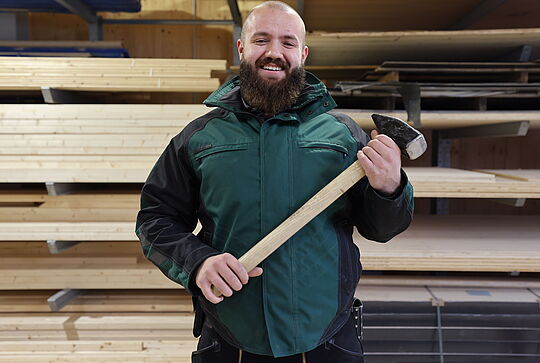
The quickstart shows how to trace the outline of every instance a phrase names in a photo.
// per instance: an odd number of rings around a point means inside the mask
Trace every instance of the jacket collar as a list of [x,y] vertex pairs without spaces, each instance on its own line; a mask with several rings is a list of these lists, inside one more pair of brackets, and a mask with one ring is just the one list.
[[[328,93],[325,85],[315,76],[309,72],[306,72],[305,85],[298,99],[292,107],[288,110],[282,112],[290,112],[296,113],[301,116],[299,119],[304,119],[311,118],[328,111],[335,107],[336,103]],[[218,107],[227,110],[236,114],[252,114],[246,107],[241,97],[239,77],[235,77],[228,81],[210,95],[203,103],[210,107]]]

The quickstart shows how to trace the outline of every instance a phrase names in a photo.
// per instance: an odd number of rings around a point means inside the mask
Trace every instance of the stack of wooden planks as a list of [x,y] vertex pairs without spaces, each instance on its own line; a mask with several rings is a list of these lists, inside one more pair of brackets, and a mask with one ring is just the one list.
[[[193,315],[190,296],[184,291],[177,289],[160,290],[84,290],[59,312],[54,313],[48,312],[47,300],[55,291],[0,291],[0,362],[122,362],[126,361],[147,362],[168,362],[189,363],[191,352],[196,348],[196,341],[192,334]],[[481,279],[456,279],[447,285],[448,279],[438,278],[422,281],[415,277],[380,283],[381,279],[364,276],[355,293],[364,303],[364,341],[372,343],[378,334],[391,335],[396,327],[376,324],[376,316],[390,312],[387,307],[408,307],[408,313],[421,305],[428,308],[425,314],[434,313],[434,303],[444,304],[443,312],[454,307],[477,305],[483,307],[512,303],[536,305],[540,294],[540,286],[529,284],[521,278],[508,279],[506,285],[501,285],[500,281]],[[433,323],[400,326],[400,331],[418,329],[433,334]],[[492,313],[489,323],[479,328],[482,334],[499,329]],[[459,328],[445,321],[446,334]],[[473,326],[460,327],[470,331]],[[400,314],[393,314],[391,319],[396,319]],[[436,320],[430,315],[430,322]]]
[[[144,288],[148,289],[171,288],[178,286],[169,280],[142,255],[142,251],[134,233],[134,221],[126,222],[0,222],[0,289],[12,290],[77,288],[84,289],[97,289],[102,288],[121,289]],[[435,271],[490,272],[540,272],[540,257],[536,241],[540,231],[536,216],[426,216],[418,215],[407,231],[385,244],[366,241],[356,233],[355,240],[361,251],[361,260],[366,270],[385,271]],[[50,255],[45,238],[53,238],[59,241],[84,241],[57,255]]]
[[147,291],[125,291],[97,290],[86,291],[75,299],[59,313],[48,313],[47,299],[54,291],[24,292],[0,292],[0,334],[2,342],[0,346],[0,362],[123,362],[127,361],[148,362],[189,362],[191,353],[196,348],[196,341],[191,332],[193,319],[190,297],[182,290]]
[[163,92],[213,92],[219,85],[219,79],[210,77],[212,70],[224,71],[226,66],[225,60],[126,58],[84,58],[62,57],[0,57],[0,90],[39,90],[44,87],[66,90],[84,91]]
[[[315,32],[307,34],[306,42],[310,49],[310,56],[306,59],[309,65],[327,66],[348,65],[378,65],[385,61],[464,62],[491,62],[505,57],[514,52],[525,44],[530,45],[534,48],[540,46],[540,29],[536,28],[528,29],[500,29],[478,30],[442,31],[393,31],[387,32],[329,33]],[[539,53],[535,53],[531,57],[536,60]]]

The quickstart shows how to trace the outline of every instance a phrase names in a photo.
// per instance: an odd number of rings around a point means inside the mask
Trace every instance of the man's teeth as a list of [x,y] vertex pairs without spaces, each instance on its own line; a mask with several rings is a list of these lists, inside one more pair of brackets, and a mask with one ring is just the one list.
[[276,71],[280,71],[283,69],[279,67],[269,66],[263,66],[263,69],[267,70]]

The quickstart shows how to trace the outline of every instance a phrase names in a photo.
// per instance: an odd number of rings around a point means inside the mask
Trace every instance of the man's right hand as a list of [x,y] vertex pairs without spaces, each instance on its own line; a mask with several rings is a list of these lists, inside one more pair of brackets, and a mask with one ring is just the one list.
[[[255,277],[260,276],[263,272],[262,268],[256,267],[248,273],[242,264],[232,255],[228,253],[213,256],[206,259],[199,267],[196,273],[196,284],[201,290],[206,299],[215,304],[221,302],[224,298],[224,296],[229,297],[233,294],[233,290],[238,291],[242,289],[243,285],[247,284],[249,277]],[[221,292],[223,296],[219,297],[214,294],[211,287],[214,286]]]

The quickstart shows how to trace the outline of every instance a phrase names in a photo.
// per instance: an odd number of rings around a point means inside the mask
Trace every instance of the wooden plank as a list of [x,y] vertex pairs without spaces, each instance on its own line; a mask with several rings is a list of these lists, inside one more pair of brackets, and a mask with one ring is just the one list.
[[110,351],[135,352],[143,350],[143,343],[140,341],[97,341],[93,342],[89,341],[44,341],[40,342],[32,341],[0,341],[0,352],[41,352],[64,351],[69,352],[84,351],[105,352]]
[[137,240],[134,230],[134,224],[127,222],[58,222],[51,223],[47,222],[22,222],[18,223],[12,222],[6,223],[0,221],[0,240],[9,241],[55,240],[76,241],[90,241],[94,240],[111,241],[130,241]]
[[193,323],[193,314],[189,313],[185,314],[181,313],[162,313],[158,314],[148,313],[105,314],[93,313],[83,314],[71,314],[58,313],[54,314],[33,314],[29,316],[26,314],[0,314],[0,320],[2,323],[2,330],[15,330],[19,329],[32,330],[43,330],[64,329],[68,328],[75,330],[101,330],[105,335],[108,330],[132,329],[136,330],[159,329],[190,329]]
[[[177,312],[188,313],[192,312],[191,296],[183,290],[149,290],[85,290],[68,304],[61,309],[62,313],[80,313],[101,312],[105,313],[124,312]],[[0,313],[21,313],[40,312],[44,313],[51,312],[46,300],[56,292],[51,290],[44,291],[38,290],[35,291],[0,291]]]

